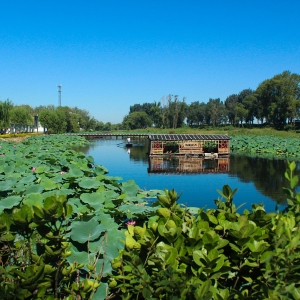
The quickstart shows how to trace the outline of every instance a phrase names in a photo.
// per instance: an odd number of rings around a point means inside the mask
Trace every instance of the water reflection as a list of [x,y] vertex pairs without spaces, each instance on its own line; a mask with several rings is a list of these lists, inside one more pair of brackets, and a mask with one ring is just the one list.
[[224,158],[214,159],[205,159],[201,157],[173,156],[153,156],[148,159],[149,164],[148,171],[150,173],[171,173],[180,175],[180,174],[215,173],[225,173],[229,172],[229,161],[230,161],[228,157]]

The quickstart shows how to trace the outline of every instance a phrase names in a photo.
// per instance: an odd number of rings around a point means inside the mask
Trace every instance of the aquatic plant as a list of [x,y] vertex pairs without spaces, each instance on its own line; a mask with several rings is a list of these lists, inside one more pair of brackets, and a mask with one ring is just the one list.
[[[120,177],[109,176],[106,167],[95,164],[93,158],[72,150],[71,146],[88,143],[83,138],[56,135],[30,138],[18,144],[4,142],[0,144],[0,233],[0,294],[6,299],[142,299],[300,299],[300,275],[299,271],[300,255],[300,229],[299,225],[300,195],[295,189],[298,183],[298,177],[294,176],[295,162],[289,163],[285,176],[291,185],[285,189],[288,204],[285,210],[267,214],[262,204],[252,204],[252,210],[241,211],[234,205],[234,197],[237,191],[226,185],[218,192],[221,197],[215,200],[216,208],[191,208],[178,204],[179,195],[174,189],[142,191],[132,179],[123,183]],[[158,199],[150,206],[147,199]]]
[[233,136],[230,142],[231,148],[232,153],[236,153],[240,154],[261,156],[266,157],[272,157],[294,159],[300,159],[300,142],[298,138],[283,138],[271,136]]
[[61,136],[46,136],[35,138],[30,138],[19,144],[5,143],[0,144],[3,155],[0,159],[0,254],[1,258],[0,277],[0,293],[6,299],[29,299],[56,299],[60,298],[71,299],[78,297],[85,299],[91,298],[104,299],[107,294],[107,276],[112,270],[110,261],[119,254],[119,250],[123,249],[124,231],[126,227],[124,220],[129,217],[137,219],[141,222],[153,213],[154,209],[146,205],[148,197],[155,197],[160,191],[141,191],[133,180],[120,182],[121,178],[109,176],[106,167],[94,163],[93,157],[87,157],[82,153],[71,150],[70,146],[88,143],[84,138]]

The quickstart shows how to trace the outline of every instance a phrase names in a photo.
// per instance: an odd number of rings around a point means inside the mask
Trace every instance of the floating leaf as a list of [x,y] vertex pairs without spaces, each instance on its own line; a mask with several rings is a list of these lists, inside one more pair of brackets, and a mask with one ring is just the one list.
[[82,221],[77,221],[72,223],[71,228],[72,228],[71,235],[72,240],[76,241],[80,243],[84,243],[88,241],[92,241],[100,237],[101,234],[107,230],[103,224],[99,224],[99,222],[93,218],[93,219],[90,220],[86,222]]
[[79,180],[79,186],[86,189],[96,189],[100,186],[100,182],[95,178],[83,178]]

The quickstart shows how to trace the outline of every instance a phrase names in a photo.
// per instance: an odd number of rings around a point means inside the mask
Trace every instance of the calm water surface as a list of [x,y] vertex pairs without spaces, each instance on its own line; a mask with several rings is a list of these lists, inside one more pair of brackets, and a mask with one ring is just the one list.
[[[122,177],[124,181],[134,179],[140,188],[147,190],[154,189],[170,189],[174,188],[178,193],[182,193],[179,202],[186,204],[190,206],[213,208],[215,207],[214,200],[221,196],[217,192],[217,189],[222,190],[223,185],[227,184],[233,189],[238,188],[234,201],[237,207],[245,202],[240,211],[246,208],[250,209],[252,203],[264,203],[265,207],[267,211],[275,211],[276,201],[281,203],[280,208],[284,207],[286,200],[281,188],[288,185],[283,173],[286,171],[286,161],[275,159],[254,158],[250,157],[231,155],[227,162],[215,160],[206,160],[201,163],[206,172],[198,173],[189,173],[195,170],[199,164],[194,161],[185,161],[181,163],[176,159],[170,159],[150,161],[147,154],[148,150],[148,139],[133,140],[134,145],[129,152],[125,145],[126,140],[114,139],[100,139],[94,140],[92,144],[79,149],[87,155],[93,156],[97,164],[102,165],[108,169],[109,175]],[[296,171],[300,177],[299,164]],[[179,173],[179,169],[186,173]]]

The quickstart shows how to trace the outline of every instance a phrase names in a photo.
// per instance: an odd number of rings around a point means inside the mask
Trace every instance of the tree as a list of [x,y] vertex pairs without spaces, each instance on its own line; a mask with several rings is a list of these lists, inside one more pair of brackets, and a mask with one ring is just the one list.
[[0,100],[0,123],[1,127],[5,127],[6,128],[10,126],[10,112],[13,106],[13,104],[8,98],[6,101],[2,102]]
[[40,112],[39,117],[40,122],[42,126],[52,133],[62,133],[66,132],[67,127],[67,123],[65,119],[65,115],[63,111],[61,110],[49,111],[51,110],[44,110]]
[[151,118],[152,122],[153,125],[158,128],[162,126],[162,109],[160,103],[158,103],[154,102],[154,104],[151,108],[149,117]]
[[300,75],[296,74],[292,74],[288,71],[284,71],[283,73],[276,75],[272,78],[264,81],[259,85],[255,93],[261,108],[259,112],[259,118],[265,118],[267,122],[271,122],[275,128],[282,129],[286,123],[287,120],[293,118],[294,113],[293,110],[295,106],[293,104],[294,99],[300,100]]
[[238,103],[239,102],[239,98],[237,94],[233,94],[229,96],[228,96],[225,101],[225,106],[227,110],[227,114],[229,122],[233,125],[235,125],[236,119],[236,114],[235,107]]
[[148,127],[152,125],[152,122],[148,115],[143,111],[139,111],[141,112],[135,112],[131,113],[127,116],[125,116],[123,122],[124,128],[131,129],[137,129],[144,128]]
[[226,112],[225,107],[222,101],[221,102],[219,98],[215,99],[209,99],[209,100],[206,106],[206,118],[207,124],[210,124],[212,121],[212,125],[215,127],[219,125],[224,122],[225,122],[226,118]]
[[24,106],[14,106],[10,111],[10,122],[16,124],[33,125],[33,118],[28,107]]
[[166,117],[165,122],[165,127],[174,128],[182,127],[185,117],[186,119],[187,113],[187,106],[185,102],[185,96],[182,101],[179,100],[179,96],[175,94],[173,102],[172,99],[173,95],[170,94],[167,98],[167,106],[164,108],[166,109],[165,116]]

